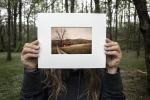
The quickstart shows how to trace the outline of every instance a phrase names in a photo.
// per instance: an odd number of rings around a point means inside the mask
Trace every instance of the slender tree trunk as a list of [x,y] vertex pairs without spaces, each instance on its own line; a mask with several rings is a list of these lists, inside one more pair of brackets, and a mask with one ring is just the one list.
[[116,18],[114,19],[116,19],[115,23],[116,23],[115,36],[115,41],[117,41],[118,29],[118,12],[119,0],[116,0],[116,10],[115,8],[116,12],[115,10]]
[[83,14],[84,10],[84,4],[82,0],[82,11],[81,11]]
[[11,9],[10,0],[8,0],[8,9],[7,7],[8,15],[8,26],[7,24],[8,28],[7,32],[8,36],[8,40],[7,51],[7,60],[10,61],[11,59],[11,32],[10,34],[11,26]]
[[138,36],[137,49],[137,58],[139,58],[140,54],[140,50],[141,44],[140,46],[141,42],[141,34],[138,30],[137,34],[138,32]]
[[90,3],[90,10],[92,14],[93,12],[93,0],[91,0]]
[[95,11],[96,13],[100,13],[100,9],[99,0],[94,0],[95,4]]
[[120,17],[120,28],[122,29],[123,17],[123,10],[120,12],[122,13]]
[[14,18],[13,16],[14,20],[14,26],[13,30],[14,36],[14,40],[13,43],[14,41],[13,47],[16,48],[17,36],[17,14],[18,16],[17,11],[17,4],[19,3],[15,3],[14,8]]
[[144,41],[145,51],[145,57],[147,72],[147,87],[149,94],[150,92],[150,17],[149,17],[146,4],[147,4],[146,0],[133,0],[137,11],[140,23],[140,29],[142,33]]
[[127,40],[127,53],[129,51],[130,45],[130,34],[131,36],[130,32],[131,34],[130,21],[130,2],[128,2],[128,27]]
[[74,12],[75,0],[70,0],[71,2],[71,8],[70,9],[71,13],[75,13]]
[[[133,10],[135,10],[134,15],[134,27],[133,25],[134,28],[133,37],[132,41],[133,39],[132,47],[135,47],[136,45],[137,49],[136,47],[137,51],[138,52],[139,51],[139,47],[137,43],[139,43],[138,38],[136,38],[137,28],[136,26],[138,25],[136,25],[137,21],[136,22],[137,16],[136,9]],[[138,54],[140,53],[138,53],[136,53]],[[138,56],[140,55],[136,55]],[[138,35],[139,37],[139,34]],[[134,49],[135,49],[136,48],[134,48]]]
[[46,4],[45,11],[48,12],[48,0],[45,1]]
[[108,4],[107,2],[108,8],[108,16],[109,20],[108,24],[109,32],[108,30],[109,34],[109,38],[112,39],[112,12],[111,7],[112,9],[111,4],[112,6],[112,0],[108,0]]
[[54,5],[56,0],[52,0],[51,9],[53,14],[55,12],[54,9]]
[[65,7],[66,13],[69,13],[68,6],[68,0],[65,0]]
[[19,0],[19,46],[18,50],[20,50],[22,43],[22,0]]
[[27,17],[27,42],[29,42],[29,17]]
[[86,8],[86,13],[88,13],[88,9],[87,0],[86,1],[86,6],[85,10]]
[[1,48],[4,52],[6,48],[5,46],[4,39],[4,34],[1,33],[4,33],[3,29],[4,31],[4,26],[0,24],[0,39],[1,47],[3,48]]

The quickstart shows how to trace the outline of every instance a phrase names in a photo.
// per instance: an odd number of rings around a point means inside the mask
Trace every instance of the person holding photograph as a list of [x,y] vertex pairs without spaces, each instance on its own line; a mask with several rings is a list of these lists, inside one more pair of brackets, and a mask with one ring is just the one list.
[[[39,55],[39,52],[40,48],[37,40],[30,43],[26,43],[23,48],[21,55],[21,60],[24,66],[24,75],[23,80],[20,97],[20,100],[125,100],[125,96],[123,92],[123,88],[122,81],[119,68],[119,64],[122,57],[122,53],[119,44],[109,39],[106,39],[106,43],[104,47],[105,49],[105,53],[107,58],[106,63],[106,68],[104,69],[38,69],[37,59]],[[98,60],[101,61],[101,59]]]

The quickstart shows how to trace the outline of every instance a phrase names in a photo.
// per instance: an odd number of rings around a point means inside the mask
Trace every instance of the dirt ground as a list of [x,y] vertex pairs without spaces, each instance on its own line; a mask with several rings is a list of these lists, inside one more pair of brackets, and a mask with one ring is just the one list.
[[147,84],[146,79],[146,73],[140,70],[136,70],[137,69],[133,70],[130,70],[126,71],[128,70],[123,70],[121,71],[123,84],[124,88],[124,92],[126,96],[126,100],[150,100],[150,95],[148,95],[146,88]]

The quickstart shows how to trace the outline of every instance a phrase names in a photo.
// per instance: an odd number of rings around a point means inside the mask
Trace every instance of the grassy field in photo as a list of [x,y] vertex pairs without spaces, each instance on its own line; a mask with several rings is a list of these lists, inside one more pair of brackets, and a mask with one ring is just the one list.
[[[72,44],[68,46],[62,47],[58,47],[67,53],[70,54],[91,54],[92,52],[92,44],[90,40],[85,40],[80,39],[76,40],[70,40]],[[52,54],[58,54],[57,49],[58,44],[59,46],[60,41],[58,40],[53,40],[52,43]]]
[[87,43],[83,44],[77,44],[65,47],[60,48],[66,52],[66,53],[73,54],[91,54],[92,52],[92,48],[91,50],[92,46],[91,43]]

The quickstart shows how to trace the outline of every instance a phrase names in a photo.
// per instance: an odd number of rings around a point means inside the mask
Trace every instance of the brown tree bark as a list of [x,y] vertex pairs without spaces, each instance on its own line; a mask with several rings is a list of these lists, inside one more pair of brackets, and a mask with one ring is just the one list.
[[145,59],[147,71],[147,87],[149,94],[150,92],[150,17],[149,17],[146,4],[147,4],[146,0],[133,0],[137,11],[140,23],[140,29],[142,33],[144,39],[145,53]]

